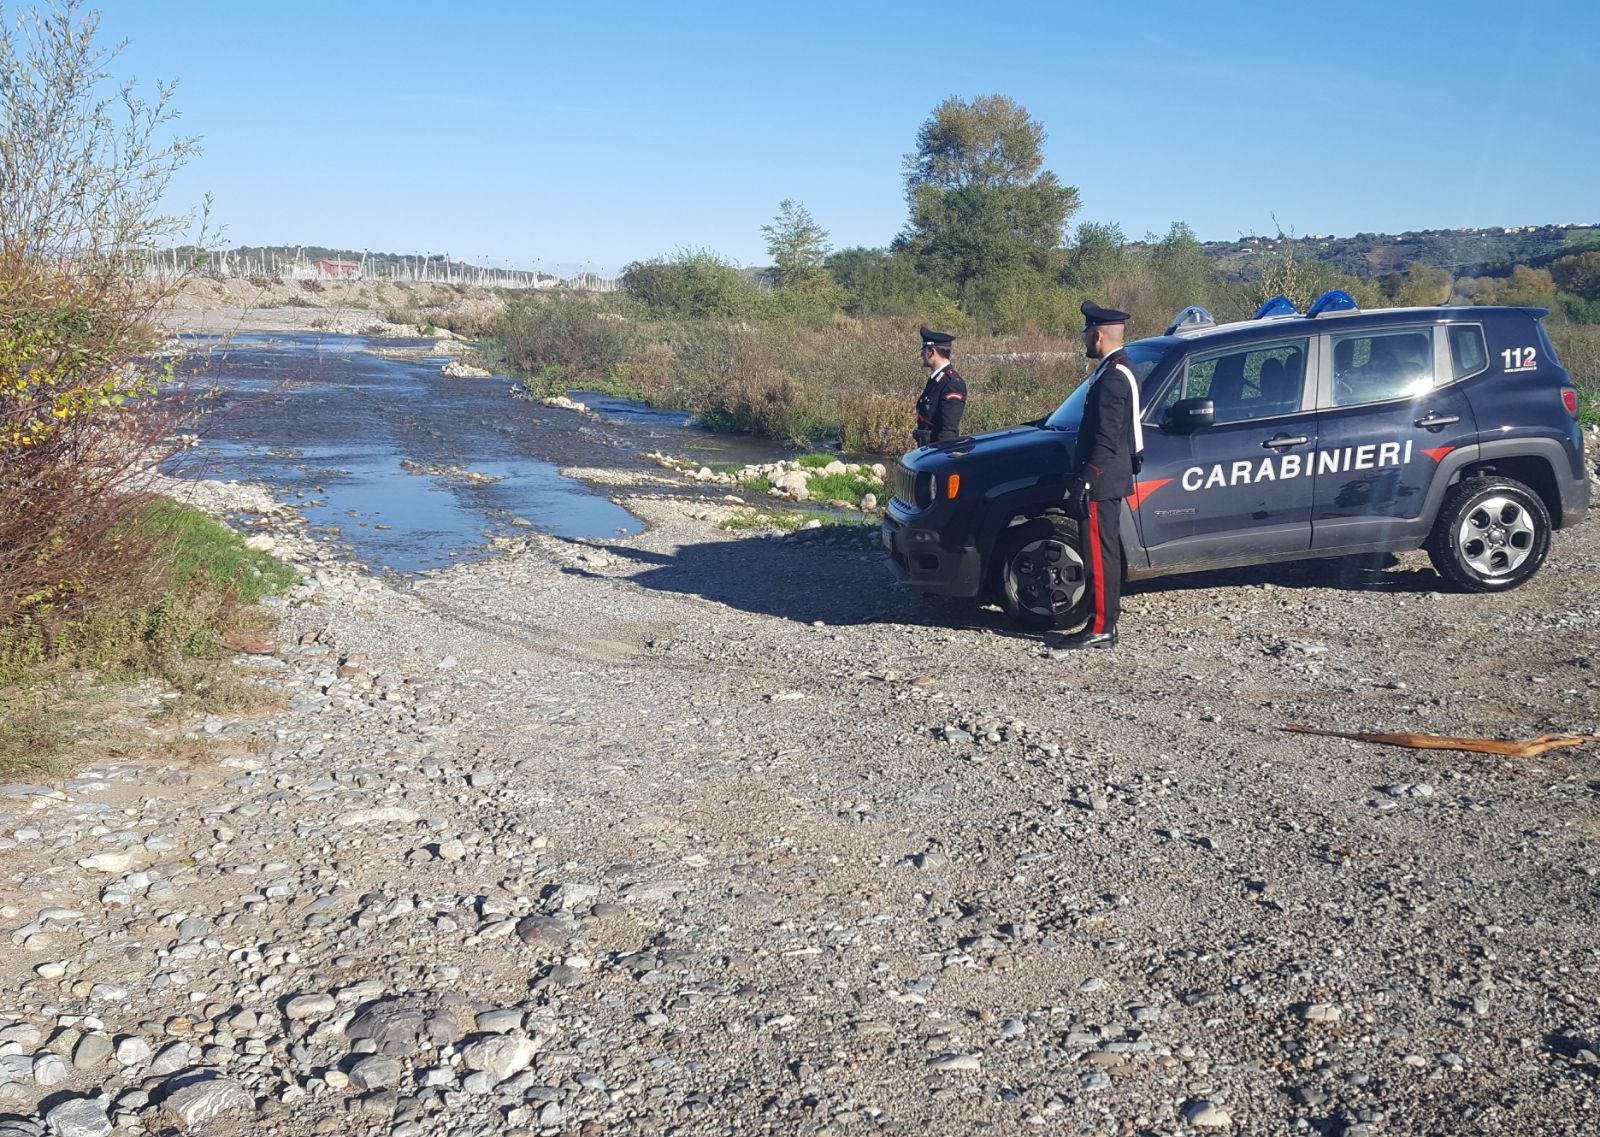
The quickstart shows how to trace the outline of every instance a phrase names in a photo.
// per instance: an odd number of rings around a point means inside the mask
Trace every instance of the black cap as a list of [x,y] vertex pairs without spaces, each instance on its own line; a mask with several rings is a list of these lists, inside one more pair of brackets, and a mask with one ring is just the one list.
[[923,325],[920,329],[920,336],[923,346],[929,346],[941,348],[948,352],[953,342],[955,337],[951,334],[931,330]]
[[1085,319],[1085,328],[1088,329],[1103,325],[1114,325],[1125,324],[1130,318],[1129,314],[1115,309],[1102,307],[1086,299],[1080,306],[1080,310]]

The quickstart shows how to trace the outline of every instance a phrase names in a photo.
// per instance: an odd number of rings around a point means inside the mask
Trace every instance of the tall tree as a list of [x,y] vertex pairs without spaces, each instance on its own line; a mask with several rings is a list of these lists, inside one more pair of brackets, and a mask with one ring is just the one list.
[[761,231],[767,242],[767,251],[774,261],[777,286],[781,288],[804,288],[826,281],[824,263],[830,250],[827,232],[818,225],[803,204],[785,198],[780,204],[778,213],[770,224],[762,226]]
[[1041,170],[1044,128],[1012,99],[992,94],[966,102],[954,96],[940,104],[918,132],[916,151],[903,160],[910,217],[898,244],[917,255],[927,271],[962,288],[981,278],[1000,282],[1025,269],[1044,270],[1050,266],[1060,247],[1064,226],[1079,205],[1077,188],[1061,185],[1053,173]]
[[1068,286],[1086,292],[1098,292],[1109,282],[1126,275],[1129,261],[1125,246],[1126,241],[1120,226],[1114,223],[1085,222],[1078,225],[1074,243],[1068,252],[1061,281]]

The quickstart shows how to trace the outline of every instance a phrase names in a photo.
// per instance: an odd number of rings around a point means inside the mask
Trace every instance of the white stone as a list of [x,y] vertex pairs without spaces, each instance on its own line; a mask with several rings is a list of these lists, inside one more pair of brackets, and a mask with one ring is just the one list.
[[461,1047],[461,1058],[468,1069],[490,1072],[500,1082],[529,1066],[540,1045],[540,1039],[507,1035],[488,1038],[478,1038]]

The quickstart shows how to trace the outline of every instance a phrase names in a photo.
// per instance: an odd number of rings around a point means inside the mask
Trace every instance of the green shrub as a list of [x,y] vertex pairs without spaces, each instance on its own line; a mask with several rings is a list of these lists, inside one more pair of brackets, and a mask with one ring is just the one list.
[[732,263],[705,249],[682,249],[673,257],[633,263],[625,268],[622,278],[623,291],[656,313],[696,318],[751,315],[760,307],[759,291],[752,281]]
[[636,337],[630,322],[608,298],[563,292],[551,294],[531,294],[511,303],[501,320],[495,337],[513,371],[535,381],[528,386],[537,393],[555,393],[557,382],[569,386],[604,382],[615,377],[619,367],[636,349]]
[[153,674],[174,680],[189,673],[194,663],[219,658],[228,636],[256,625],[261,617],[249,607],[265,596],[282,593],[297,579],[293,569],[266,554],[247,549],[240,535],[192,507],[161,499],[141,503],[132,498],[127,516],[109,531],[99,546],[103,560],[118,565],[118,588],[89,590],[68,586],[47,597],[37,597],[0,623],[0,688],[18,682],[38,669],[53,666]]

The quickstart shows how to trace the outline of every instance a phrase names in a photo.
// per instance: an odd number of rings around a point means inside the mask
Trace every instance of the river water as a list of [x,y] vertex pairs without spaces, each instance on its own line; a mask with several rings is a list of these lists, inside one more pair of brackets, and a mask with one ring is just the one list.
[[[374,568],[407,575],[485,554],[489,537],[528,527],[570,538],[595,538],[637,533],[643,523],[608,498],[558,471],[561,465],[643,466],[639,453],[653,449],[692,454],[704,461],[770,461],[781,454],[772,445],[690,429],[683,414],[592,395],[600,420],[510,397],[509,377],[459,381],[439,375],[446,358],[424,355],[432,342],[309,334],[236,335],[224,341],[191,340],[198,350],[182,364],[195,390],[212,389],[211,409],[194,428],[202,444],[174,461],[174,471],[203,477],[263,481],[298,506],[312,527],[348,547],[351,557]],[[373,350],[413,349],[410,359],[379,356]]]

